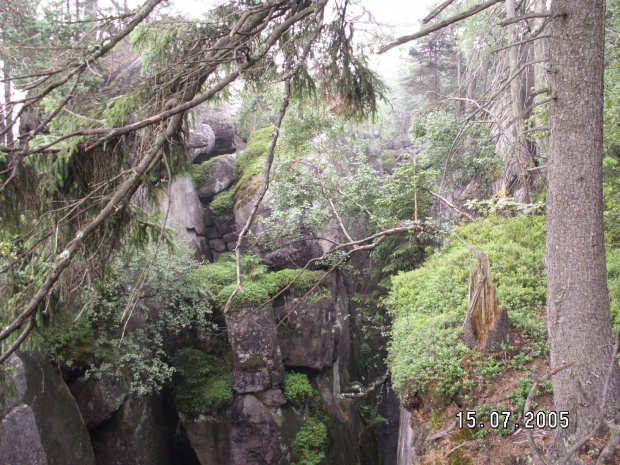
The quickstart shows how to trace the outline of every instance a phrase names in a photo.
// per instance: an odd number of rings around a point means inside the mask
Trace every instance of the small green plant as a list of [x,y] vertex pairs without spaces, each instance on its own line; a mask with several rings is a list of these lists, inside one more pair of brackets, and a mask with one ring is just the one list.
[[496,360],[492,357],[484,357],[475,362],[476,367],[481,376],[487,381],[491,381],[495,379],[504,372],[505,366],[503,362]]
[[216,410],[225,406],[233,400],[233,392],[231,387],[232,379],[232,372],[225,362],[215,357],[210,356],[199,350],[190,348],[178,350],[173,359],[173,365],[177,372],[174,384],[174,391],[175,401],[180,411],[191,414],[205,413]]
[[316,390],[314,390],[305,374],[293,372],[286,372],[283,384],[283,391],[287,400],[293,404],[300,405],[308,404],[317,394]]
[[327,429],[324,423],[313,417],[309,417],[297,434],[292,444],[293,457],[297,464],[310,465],[318,465],[325,457],[324,449],[327,441]]
[[[522,418],[526,401],[534,382],[528,374],[517,381],[517,389],[506,397],[512,402],[514,413],[518,416],[515,418]],[[534,400],[531,407],[534,411],[537,404]],[[537,390],[535,395],[539,395],[539,390]]]

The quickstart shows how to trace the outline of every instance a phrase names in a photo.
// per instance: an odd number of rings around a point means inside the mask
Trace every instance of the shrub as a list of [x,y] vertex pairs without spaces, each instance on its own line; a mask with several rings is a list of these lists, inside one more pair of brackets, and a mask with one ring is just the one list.
[[293,456],[297,459],[297,463],[307,465],[315,465],[320,463],[325,457],[324,450],[327,438],[327,429],[324,423],[311,416],[301,428],[297,434],[292,444]]
[[285,396],[288,401],[294,404],[301,405],[308,404],[316,394],[316,392],[312,387],[306,375],[302,373],[286,372],[283,384],[283,391]]
[[232,378],[232,373],[229,367],[222,360],[206,354],[199,350],[191,348],[186,348],[178,351],[173,358],[173,365],[177,372],[174,385],[174,395],[177,406],[180,411],[191,414],[205,413],[216,410],[230,403],[234,397],[231,386]]

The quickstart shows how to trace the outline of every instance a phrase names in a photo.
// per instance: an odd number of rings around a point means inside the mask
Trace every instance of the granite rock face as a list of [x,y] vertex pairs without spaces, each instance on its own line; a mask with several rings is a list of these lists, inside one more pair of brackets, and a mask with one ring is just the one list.
[[161,398],[157,396],[145,397],[129,396],[112,418],[91,432],[92,442],[97,465],[123,465],[133,463],[140,463],[156,465],[170,465],[169,439],[166,433],[161,402]]
[[337,357],[336,347],[340,339],[341,329],[336,323],[336,313],[333,296],[330,292],[324,290],[310,297],[305,301],[301,300],[303,294],[294,292],[285,294],[277,303],[275,307],[275,316],[280,320],[286,320],[287,324],[278,325],[278,341],[282,354],[283,365],[298,367],[305,366],[319,371],[334,364]]
[[108,420],[119,410],[129,394],[129,386],[127,382],[115,379],[108,376],[104,376],[101,378],[91,377],[86,379],[80,378],[70,386],[70,390],[77,402],[87,428],[92,429],[97,427]]
[[291,463],[290,445],[294,439],[304,420],[290,405],[274,406],[269,405],[253,394],[244,394],[239,396],[231,406],[212,415],[199,415],[195,417],[183,417],[183,424],[193,448],[201,464],[206,465],[287,465]]
[[0,381],[0,464],[12,465],[19,464],[77,465],[96,464],[88,433],[76,402],[60,375],[43,354],[35,352],[21,352],[12,355],[8,361],[9,372],[4,372]]
[[237,180],[234,167],[237,158],[236,154],[231,154],[218,159],[214,162],[211,168],[208,180],[203,184],[198,187],[198,197],[203,204],[208,204],[216,195],[224,191],[233,185]]
[[216,107],[209,107],[202,105],[195,110],[191,112],[191,125],[189,143],[190,152],[193,163],[201,163],[209,159],[219,155],[235,153],[237,149],[234,141],[235,131],[235,125],[228,105],[224,105]]
[[284,368],[278,343],[276,325],[271,305],[266,305],[261,308],[246,308],[229,314],[226,318],[229,338],[233,354],[233,375],[232,388],[239,393],[248,393],[262,391],[279,386],[283,379],[284,373]]

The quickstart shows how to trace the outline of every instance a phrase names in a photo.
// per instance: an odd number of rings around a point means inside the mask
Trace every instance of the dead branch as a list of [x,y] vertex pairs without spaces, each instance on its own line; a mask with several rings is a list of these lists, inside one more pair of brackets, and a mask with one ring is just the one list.
[[[457,421],[453,421],[455,422],[452,422],[447,426],[441,430],[429,436],[426,440],[427,442],[429,441],[433,441],[439,439],[440,439],[446,436],[455,429],[457,425]],[[449,455],[449,453],[445,455]]]
[[492,50],[491,54],[492,53],[496,53],[507,49],[516,46],[531,42],[538,39],[550,38],[552,36],[548,35],[539,35],[541,36],[532,37],[522,40],[523,41],[514,42],[506,46]]
[[432,26],[425,28],[414,34],[402,37],[391,43],[380,48],[377,54],[382,54],[395,47],[400,45],[425,36],[436,31],[474,15],[504,0],[490,0],[473,8],[464,12],[442,21]]
[[442,12],[445,9],[452,4],[456,0],[447,0],[441,4],[437,7],[422,20],[423,24],[427,24],[429,22]]
[[523,20],[539,18],[545,18],[553,16],[558,16],[550,13],[545,13],[539,12],[541,13],[531,13],[520,16],[514,17],[503,21],[499,23],[499,26],[505,27],[506,26],[519,22]]
[[445,203],[445,204],[458,213],[464,216],[471,221],[475,221],[475,218],[470,214],[464,211],[457,207],[449,201],[437,193],[433,192],[434,191],[429,191],[429,193]]
[[337,396],[343,398],[361,398],[373,393],[374,389],[379,386],[386,382],[390,374],[389,370],[382,376],[377,379],[370,385],[366,389],[362,389],[358,387],[358,392],[352,393],[342,393]]
[[[573,365],[573,363],[568,364],[564,363],[549,372],[537,381],[535,382],[530,391],[527,398],[524,410],[524,416],[531,410],[531,406],[537,389],[543,383],[559,372]],[[526,428],[525,432],[527,439],[528,445],[537,465],[548,465],[548,464],[541,454],[534,442],[532,434],[532,430]]]
[[353,241],[346,228],[341,217],[338,212],[333,202],[331,197],[327,194],[321,170],[318,168],[317,173],[320,181],[321,189],[323,196],[327,199],[333,213],[339,225],[341,230],[349,242]]
[[269,146],[264,171],[264,182],[260,189],[256,200],[248,218],[238,237],[235,249],[236,261],[236,287],[228,299],[223,312],[224,314],[228,313],[232,304],[234,298],[239,292],[243,291],[242,287],[241,268],[241,246],[243,239],[249,230],[254,220],[260,204],[268,189],[275,150],[282,123],[287,111],[291,95],[291,84],[289,79],[285,83],[284,94],[272,137]]

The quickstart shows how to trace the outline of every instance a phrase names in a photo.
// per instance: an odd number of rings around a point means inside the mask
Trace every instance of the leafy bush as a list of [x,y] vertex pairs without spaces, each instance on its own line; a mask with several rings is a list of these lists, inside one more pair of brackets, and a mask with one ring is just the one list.
[[[52,358],[70,365],[76,363],[89,366],[87,375],[100,375],[104,373],[120,378],[128,378],[133,392],[143,394],[158,391],[171,379],[174,371],[164,347],[164,340],[171,335],[181,335],[192,329],[207,332],[214,328],[211,320],[214,296],[209,287],[202,279],[202,268],[194,260],[190,251],[181,249],[180,243],[177,248],[160,247],[156,257],[152,258],[155,249],[153,245],[143,250],[133,250],[112,260],[112,264],[96,289],[87,289],[83,298],[86,304],[76,324],[70,319],[54,321],[52,325],[41,330]],[[123,332],[119,321],[140,316],[138,326]],[[151,264],[146,277],[142,274],[147,268],[147,263]],[[143,278],[143,286],[136,285]]]
[[307,404],[315,397],[316,392],[312,387],[306,375],[302,373],[286,372],[283,384],[283,391],[285,396],[288,401],[294,404],[301,405]]
[[[386,303],[394,318],[389,358],[395,387],[405,392],[424,391],[432,385],[439,392],[451,397],[459,391],[466,374],[461,365],[461,358],[467,351],[460,337],[467,306],[469,267],[475,257],[460,241],[454,239],[442,250],[429,258],[421,268],[395,276],[392,281],[392,289]],[[512,324],[521,330],[525,336],[538,343],[546,342],[546,326],[539,313],[545,301],[546,283],[544,268],[544,217],[525,216],[513,219],[491,217],[460,228],[456,231],[464,240],[488,255],[492,266],[493,281],[497,288],[500,306],[506,306]]]
[[296,463],[306,465],[318,465],[325,457],[324,450],[327,438],[327,429],[324,423],[313,417],[309,417],[297,434],[292,444],[293,457],[297,459]]

